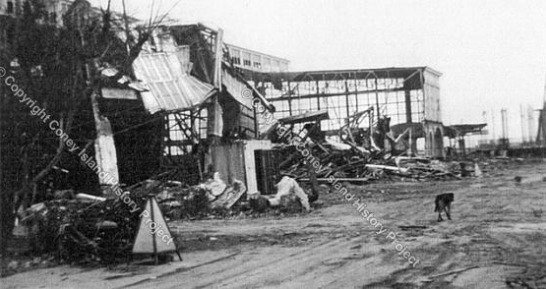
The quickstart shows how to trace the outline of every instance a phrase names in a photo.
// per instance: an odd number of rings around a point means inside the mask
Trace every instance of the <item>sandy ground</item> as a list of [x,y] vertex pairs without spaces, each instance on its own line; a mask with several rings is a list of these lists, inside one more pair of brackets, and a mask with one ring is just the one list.
[[[309,214],[289,217],[269,217],[223,220],[210,220],[170,223],[174,232],[178,234],[182,245],[183,262],[176,261],[160,266],[126,265],[108,269],[84,269],[65,266],[32,271],[0,279],[0,288],[268,288],[546,288],[546,182],[542,181],[546,173],[546,162],[534,162],[525,164],[510,164],[502,169],[489,172],[486,177],[444,182],[415,182],[348,186],[349,191],[356,196],[350,202],[337,192],[323,192],[318,206]],[[448,192],[456,194],[452,209],[453,220],[438,223],[434,211],[434,195]],[[353,204],[356,198],[360,198],[383,228],[383,233],[360,214]],[[404,256],[405,252],[418,260],[417,264],[411,265]],[[523,181],[519,184],[514,181],[514,176],[523,176]]]

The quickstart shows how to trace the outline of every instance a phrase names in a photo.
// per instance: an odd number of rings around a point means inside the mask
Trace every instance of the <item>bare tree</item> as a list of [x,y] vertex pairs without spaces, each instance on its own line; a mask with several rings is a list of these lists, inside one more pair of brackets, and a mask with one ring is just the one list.
[[[125,75],[134,76],[132,66],[147,40],[168,14],[151,16],[147,24],[134,26],[123,2],[124,11],[121,16],[111,11],[111,0],[99,16],[86,0],[76,0],[63,17],[64,23],[63,28],[48,24],[45,20],[47,13],[39,0],[30,0],[25,2],[21,10],[21,16],[5,20],[9,25],[2,26],[0,30],[14,38],[4,47],[0,47],[0,66],[4,67],[6,63],[17,63],[8,73],[16,78],[18,84],[28,95],[50,113],[53,119],[59,120],[60,127],[66,134],[70,134],[75,126],[80,128],[86,124],[75,123],[75,115],[83,110],[91,110],[89,103],[96,105],[101,85],[100,70],[107,66],[116,68],[119,72],[118,77]],[[26,208],[37,199],[44,199],[37,185],[43,181],[60,162],[71,157],[61,139],[54,136],[50,130],[42,126],[29,116],[29,108],[21,104],[5,86],[0,85],[0,130],[2,142],[0,146],[0,153],[2,160],[0,165],[2,218],[2,249],[13,228],[15,213],[19,207]],[[90,143],[81,143],[82,148]],[[80,134],[79,130],[73,134]],[[89,139],[94,139],[93,134]]]

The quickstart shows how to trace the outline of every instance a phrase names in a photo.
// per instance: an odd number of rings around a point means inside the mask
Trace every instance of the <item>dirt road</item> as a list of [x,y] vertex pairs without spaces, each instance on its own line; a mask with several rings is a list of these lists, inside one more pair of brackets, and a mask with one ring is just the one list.
[[[69,275],[59,285],[64,288],[93,288],[99,285],[104,288],[391,288],[546,288],[546,215],[543,211],[546,207],[546,165],[543,161],[524,164],[511,164],[498,171],[491,171],[486,177],[444,182],[415,182],[348,186],[350,193],[355,195],[351,202],[336,192],[322,192],[320,205],[309,214],[298,216],[176,222],[170,224],[182,239],[185,262],[193,260],[195,265],[180,268],[170,273],[133,283],[100,277],[77,277]],[[455,198],[452,209],[453,220],[438,223],[434,211],[434,195],[453,191]],[[384,228],[383,233],[359,212],[353,201],[358,198],[367,204],[366,208]],[[16,283],[18,276],[6,280],[11,288],[25,288],[24,284]],[[415,266],[408,262],[407,253],[419,260]],[[522,176],[523,180],[520,184],[514,181],[514,176]],[[395,242],[387,236],[390,231],[396,234]],[[94,282],[91,278],[101,279]]]
[[[324,206],[305,216],[276,219],[217,220],[175,224],[190,249],[228,249],[232,255],[193,269],[138,284],[133,288],[402,288],[546,288],[546,215],[543,211],[546,207],[546,183],[541,180],[546,174],[546,166],[542,161],[531,164],[511,165],[484,178],[449,182],[378,184],[359,187],[349,186],[351,192],[365,201],[368,209],[385,228],[396,233],[396,243],[383,234],[358,212],[354,204],[335,192],[321,195]],[[454,192],[453,221],[436,222],[433,203],[435,194]],[[407,246],[406,251],[420,260],[414,267],[398,252],[397,243]],[[524,176],[521,184],[514,181],[514,176]]]

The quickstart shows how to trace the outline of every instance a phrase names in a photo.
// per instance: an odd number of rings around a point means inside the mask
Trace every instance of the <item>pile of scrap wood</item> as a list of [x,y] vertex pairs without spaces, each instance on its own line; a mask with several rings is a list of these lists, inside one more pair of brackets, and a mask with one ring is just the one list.
[[[155,196],[165,217],[172,219],[188,219],[208,217],[212,215],[225,215],[226,211],[237,215],[243,211],[253,213],[251,202],[246,196],[247,188],[241,181],[235,180],[231,186],[221,180],[217,172],[212,177],[199,185],[188,187],[177,181],[161,180],[148,180],[123,188],[123,195],[111,198],[62,191],[56,192],[56,199],[39,203],[19,212],[20,224],[27,229],[32,249],[35,254],[49,254],[56,257],[60,263],[92,263],[111,264],[128,261],[132,255],[132,249],[137,231],[141,213],[149,196]],[[310,211],[309,203],[315,199],[308,197],[294,179],[284,178],[278,194],[267,201],[267,207],[291,206]]]
[[344,124],[337,130],[325,131],[321,130],[321,123],[329,119],[329,111],[320,111],[306,112],[300,115],[293,115],[276,120],[261,129],[262,138],[266,138],[275,144],[274,148],[280,151],[278,155],[282,156],[279,165],[280,174],[294,178],[299,181],[310,181],[315,188],[316,182],[327,181],[333,176],[342,181],[359,182],[365,182],[378,179],[404,179],[427,180],[456,179],[462,176],[467,176],[471,170],[463,166],[456,168],[441,166],[427,159],[419,158],[407,158],[402,162],[400,156],[406,155],[411,156],[415,154],[413,139],[418,135],[422,134],[422,124],[406,124],[394,131],[390,124],[391,119],[387,116],[378,117],[374,107],[369,107],[346,118]]
[[[132,210],[120,198],[110,199],[82,194],[78,194],[75,199],[69,199],[53,200],[35,204],[20,214],[21,223],[29,229],[30,243],[34,253],[45,254],[51,254],[56,257],[59,262],[78,263],[98,262],[104,264],[110,264],[127,260],[131,255],[131,251],[139,219],[140,210]],[[139,208],[143,207],[145,196],[132,193],[128,193],[131,199],[137,203]]]
[[294,179],[284,176],[276,186],[277,192],[275,195],[265,196],[258,193],[247,195],[247,190],[245,184],[235,179],[232,185],[228,185],[220,179],[218,173],[214,173],[213,177],[198,185],[184,188],[180,186],[176,187],[164,188],[162,192],[157,195],[158,201],[163,211],[168,218],[175,219],[194,219],[214,217],[220,216],[261,213],[265,212],[269,209],[277,209],[281,212],[295,213],[305,211],[310,211],[310,204],[318,199],[318,194],[312,190],[304,190]]
[[[322,132],[320,128],[321,121],[329,119],[328,111],[307,112],[301,115],[287,117],[280,119],[267,130],[265,134],[275,144],[274,148],[280,151],[279,155],[284,156],[279,165],[281,175],[292,177],[299,181],[312,181],[309,176],[312,170],[318,182],[328,181],[332,176],[341,181],[360,183],[378,179],[397,180],[413,179],[418,181],[431,180],[447,180],[481,174],[474,163],[460,162],[445,163],[424,158],[407,157],[403,155],[412,155],[408,141],[411,137],[413,127],[408,127],[395,138],[390,126],[390,118],[384,116],[380,118],[374,118],[374,108],[370,107],[347,118],[346,124],[333,134],[329,132]],[[328,133],[332,136],[336,136],[341,142],[326,138]]]
[[236,180],[233,186],[228,186],[216,177],[200,185],[191,187],[184,187],[181,182],[161,180],[147,180],[125,188],[123,195],[111,199],[84,194],[57,194],[57,199],[39,203],[19,212],[20,224],[27,229],[32,251],[36,254],[49,254],[56,257],[60,263],[93,263],[110,264],[128,261],[132,254],[132,249],[137,231],[141,213],[149,195],[155,196],[165,216],[169,218],[195,218],[208,216],[216,209],[230,209],[244,194],[247,188],[240,182]]
[[289,176],[301,181],[308,181],[308,169],[306,162],[311,163],[319,182],[326,182],[331,175],[339,180],[353,182],[365,182],[378,179],[395,180],[413,179],[418,181],[459,179],[465,177],[474,175],[476,164],[469,162],[444,162],[424,158],[408,157],[397,157],[384,153],[373,153],[366,155],[362,155],[353,148],[341,149],[337,146],[323,143],[321,147],[310,144],[305,152],[293,145],[278,145],[277,147],[286,158],[280,164],[281,174]]
[[246,192],[246,187],[241,181],[235,180],[231,186],[222,181],[218,173],[214,173],[213,177],[198,185],[189,187],[184,187],[180,184],[176,185],[172,181],[170,186],[162,186],[162,189],[157,196],[158,202],[166,216],[173,219],[190,219],[206,217],[211,214],[229,210],[240,200],[247,198],[242,198]]

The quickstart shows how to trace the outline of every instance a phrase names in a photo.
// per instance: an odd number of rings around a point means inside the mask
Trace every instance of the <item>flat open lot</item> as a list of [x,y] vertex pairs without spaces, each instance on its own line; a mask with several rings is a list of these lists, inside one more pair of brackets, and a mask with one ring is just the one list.
[[[184,261],[156,267],[148,266],[132,266],[121,274],[119,268],[106,270],[111,276],[114,269],[116,276],[105,277],[104,270],[74,269],[66,266],[28,272],[2,279],[3,288],[51,288],[54,284],[63,288],[173,288],[546,288],[546,182],[542,181],[546,173],[546,163],[539,161],[522,163],[511,163],[489,173],[483,179],[471,178],[459,181],[390,183],[359,186],[347,185],[356,198],[348,202],[337,192],[324,189],[320,198],[321,203],[310,214],[285,217],[238,218],[231,220],[207,220],[188,222],[174,222],[170,224],[182,240]],[[434,211],[434,195],[447,192],[456,194],[452,209],[452,221],[437,222]],[[367,208],[386,230],[382,233],[357,211],[353,203],[359,197],[367,204]],[[397,250],[396,244],[401,246],[419,261],[414,267]],[[40,282],[40,276],[48,275],[51,286]],[[146,280],[138,279],[138,273],[142,276],[152,271],[154,275]],[[522,176],[523,180],[520,184],[514,181],[514,176]],[[395,242],[387,236],[390,231],[396,234]]]

